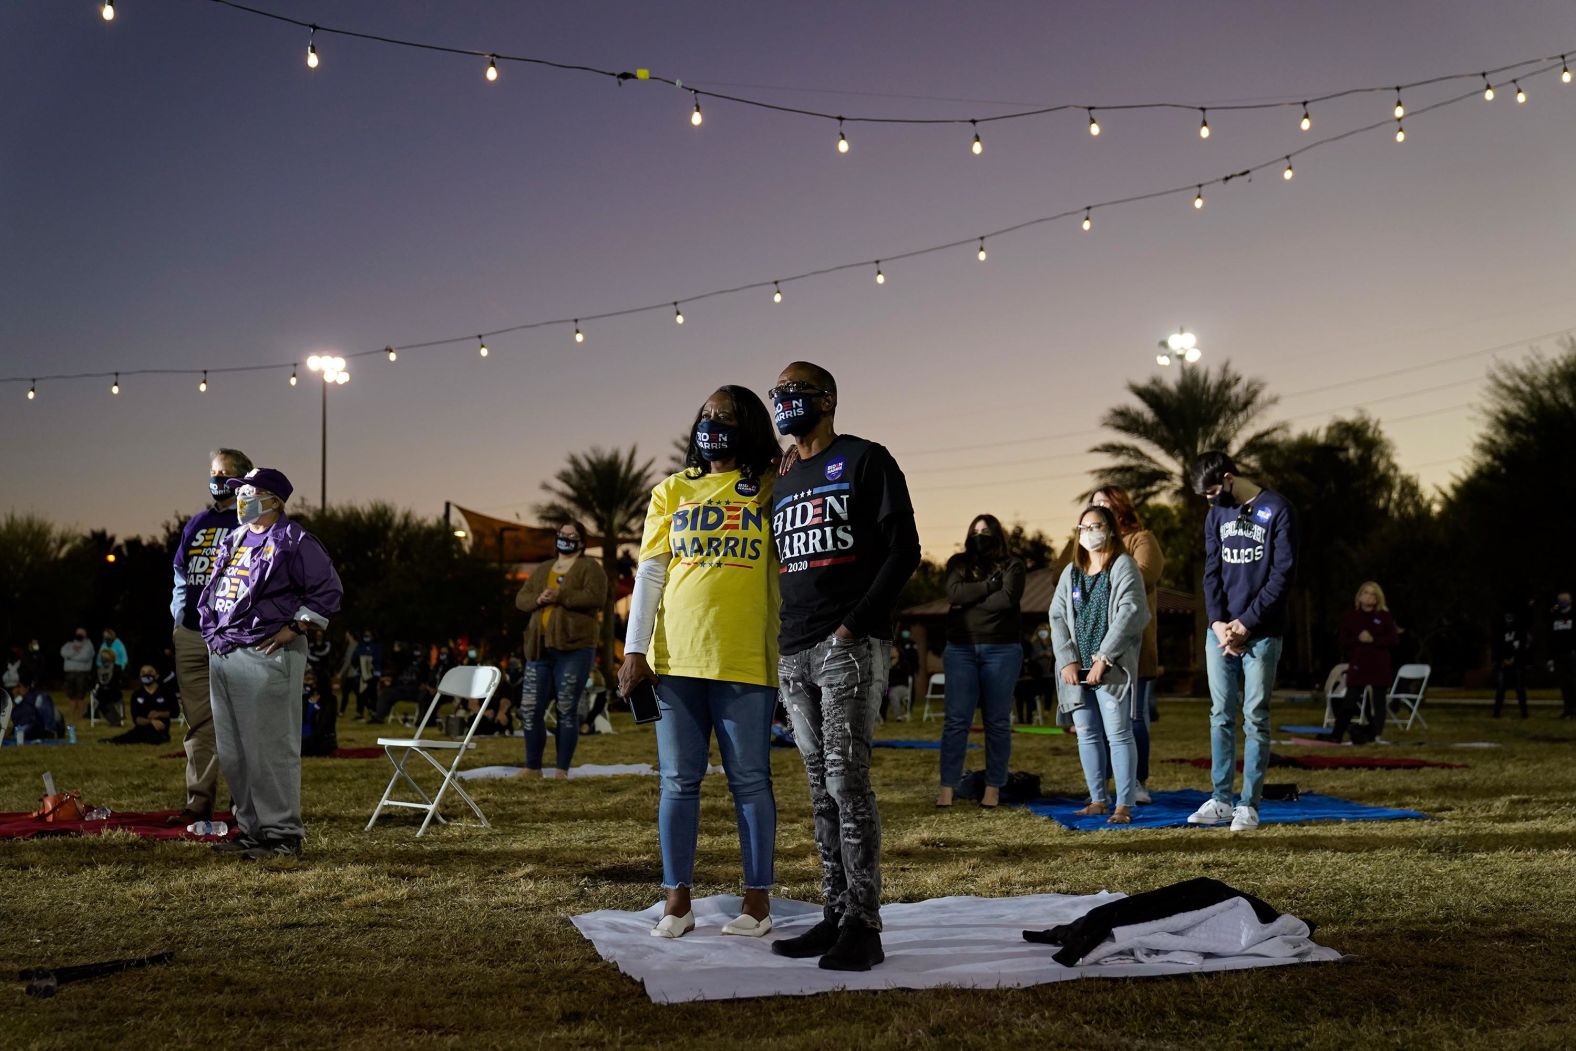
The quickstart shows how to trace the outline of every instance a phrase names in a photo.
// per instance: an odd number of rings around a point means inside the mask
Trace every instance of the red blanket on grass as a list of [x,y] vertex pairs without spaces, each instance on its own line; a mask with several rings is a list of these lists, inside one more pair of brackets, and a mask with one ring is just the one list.
[[[362,747],[340,748],[325,758],[338,759],[374,759],[384,755],[384,749],[376,746],[366,746]],[[185,752],[174,752],[162,755],[161,758],[170,759],[186,759]],[[302,758],[319,758],[311,756],[306,756]]]
[[[1415,758],[1353,755],[1325,755],[1291,756],[1272,753],[1269,765],[1273,767],[1308,769],[1393,769],[1439,768],[1456,769],[1468,768],[1468,764],[1455,764]],[[1187,764],[1203,769],[1209,769],[1213,762],[1207,757],[1187,759],[1174,759],[1167,762]],[[1242,759],[1237,762],[1237,770],[1242,770]]]
[[158,840],[190,840],[217,842],[237,834],[232,813],[216,813],[214,820],[227,822],[231,827],[227,836],[199,836],[188,833],[184,825],[168,825],[166,820],[179,814],[178,809],[152,812],[118,812],[101,821],[63,821],[47,822],[34,818],[28,813],[0,813],[0,839],[26,839],[51,836],[96,835],[113,830],[129,832],[140,837]]

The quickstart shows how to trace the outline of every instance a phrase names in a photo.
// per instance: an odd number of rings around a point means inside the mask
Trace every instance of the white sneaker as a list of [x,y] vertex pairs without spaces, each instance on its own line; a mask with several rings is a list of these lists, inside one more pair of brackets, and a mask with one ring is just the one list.
[[649,932],[651,936],[672,939],[677,939],[696,927],[692,911],[682,916],[664,916],[658,924]]
[[770,932],[773,926],[773,922],[770,915],[758,920],[742,912],[737,918],[724,925],[721,929],[721,933],[725,935],[735,935],[749,937],[761,937]]
[[1152,803],[1152,799],[1151,794],[1144,783],[1140,782],[1135,786],[1134,799],[1135,803],[1140,805]]
[[1233,809],[1231,814],[1232,820],[1230,830],[1235,832],[1256,830],[1259,826],[1259,816],[1257,808],[1245,805],[1239,805]]
[[1232,818],[1233,810],[1231,806],[1211,798],[1199,807],[1197,811],[1187,818],[1187,823],[1195,825],[1214,826],[1222,823]]

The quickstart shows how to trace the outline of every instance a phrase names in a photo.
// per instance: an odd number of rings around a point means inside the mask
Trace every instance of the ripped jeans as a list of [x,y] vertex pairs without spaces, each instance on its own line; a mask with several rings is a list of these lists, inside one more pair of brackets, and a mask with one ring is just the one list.
[[833,636],[809,649],[779,658],[780,690],[807,773],[814,818],[814,832],[822,869],[822,891],[826,909],[880,929],[880,820],[870,776],[872,734],[889,671],[889,642],[867,638],[843,640]]
[[538,770],[542,767],[546,731],[543,705],[555,699],[558,719],[556,734],[556,767],[566,772],[571,764],[580,732],[579,704],[593,663],[594,647],[573,650],[544,649],[543,659],[529,661],[522,689],[520,709],[525,738],[525,764],[528,769]]

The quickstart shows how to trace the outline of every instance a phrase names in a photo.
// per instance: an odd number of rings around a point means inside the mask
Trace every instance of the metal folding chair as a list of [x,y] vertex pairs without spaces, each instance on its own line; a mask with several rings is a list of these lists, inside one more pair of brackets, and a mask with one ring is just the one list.
[[[438,685],[438,694],[428,706],[411,738],[378,738],[377,744],[383,747],[394,767],[394,772],[366,828],[370,830],[386,807],[399,807],[426,811],[426,816],[417,833],[418,837],[424,834],[433,819],[447,823],[438,810],[444,795],[451,787],[475,814],[483,827],[490,827],[484,814],[456,777],[466,752],[474,747],[473,737],[502,678],[500,669],[490,666],[462,666],[449,670]],[[423,733],[444,698],[479,702],[463,740],[423,738]],[[418,756],[444,777],[435,794],[429,797],[405,767],[412,756]],[[422,801],[392,799],[396,785],[403,779]],[[445,766],[433,753],[452,753],[452,759]]]
[[945,704],[945,673],[932,673],[929,678],[926,691],[924,695],[924,705],[922,715],[922,721],[928,721],[931,717],[931,704],[933,700],[940,702],[943,712]]
[[[1406,729],[1410,729],[1414,720],[1421,723],[1426,728],[1427,724],[1420,712],[1431,671],[1431,665],[1415,663],[1403,665],[1398,669],[1395,680],[1389,692],[1388,699],[1391,703],[1398,702],[1406,709],[1406,717],[1403,723],[1402,712],[1390,712],[1390,720]],[[1415,690],[1405,691],[1401,689],[1403,682],[1416,684]]]

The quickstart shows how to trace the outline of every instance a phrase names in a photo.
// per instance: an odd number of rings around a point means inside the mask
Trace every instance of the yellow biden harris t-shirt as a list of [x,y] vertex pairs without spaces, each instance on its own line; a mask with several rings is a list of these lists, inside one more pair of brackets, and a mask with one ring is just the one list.
[[779,610],[777,566],[768,511],[773,477],[746,482],[737,471],[691,477],[680,471],[654,486],[645,523],[640,559],[671,556],[648,659],[655,673],[770,686],[778,685],[777,669]]

